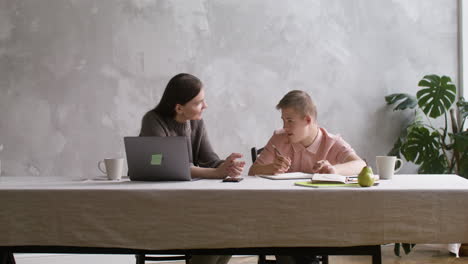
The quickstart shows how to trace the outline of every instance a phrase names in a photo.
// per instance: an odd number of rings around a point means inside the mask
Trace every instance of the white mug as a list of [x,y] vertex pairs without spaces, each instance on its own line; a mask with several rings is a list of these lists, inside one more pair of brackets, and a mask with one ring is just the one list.
[[[377,156],[376,159],[377,168],[378,174],[380,179],[390,179],[393,177],[394,173],[396,173],[401,169],[403,165],[403,160],[399,159],[394,156]],[[396,161],[399,161],[400,163],[399,167],[395,170],[395,167]]]
[[[106,174],[109,180],[120,180],[122,176],[124,159],[122,158],[108,158],[103,161],[102,160],[98,162],[98,169],[105,174]],[[105,164],[105,168],[103,170],[102,166],[103,162]]]

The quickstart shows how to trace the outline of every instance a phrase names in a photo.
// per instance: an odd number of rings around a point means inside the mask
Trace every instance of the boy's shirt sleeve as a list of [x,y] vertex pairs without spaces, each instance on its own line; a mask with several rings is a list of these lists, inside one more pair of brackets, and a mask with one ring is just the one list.
[[334,158],[334,162],[330,162],[333,164],[340,164],[345,162],[346,158],[350,155],[355,153],[354,149],[340,136],[336,136],[336,140],[330,151],[330,157]]
[[274,145],[278,146],[276,140],[277,142],[277,135],[274,133],[272,137],[271,137],[266,145],[263,150],[257,158],[254,164],[257,165],[264,165],[273,163],[274,159],[274,150],[272,145]]

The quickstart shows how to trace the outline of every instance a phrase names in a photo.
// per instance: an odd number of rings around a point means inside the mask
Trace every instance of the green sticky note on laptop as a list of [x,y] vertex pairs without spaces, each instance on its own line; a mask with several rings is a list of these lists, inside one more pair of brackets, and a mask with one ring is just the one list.
[[161,165],[163,156],[160,152],[160,154],[153,154],[152,157],[151,161],[151,165]]

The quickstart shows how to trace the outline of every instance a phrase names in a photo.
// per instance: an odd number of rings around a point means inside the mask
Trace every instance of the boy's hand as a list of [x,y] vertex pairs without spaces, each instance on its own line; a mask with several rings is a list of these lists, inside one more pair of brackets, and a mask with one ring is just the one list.
[[284,173],[288,171],[291,165],[291,160],[289,157],[285,157],[281,155],[279,155],[275,150],[275,157],[272,165],[273,169],[272,174],[275,174]]
[[330,164],[331,163],[327,160],[321,160],[316,162],[312,169],[313,173],[333,174],[336,174],[336,170],[334,166]]

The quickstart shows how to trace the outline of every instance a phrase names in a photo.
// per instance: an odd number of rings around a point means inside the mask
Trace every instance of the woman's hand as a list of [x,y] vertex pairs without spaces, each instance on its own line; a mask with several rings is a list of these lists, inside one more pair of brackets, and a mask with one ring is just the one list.
[[232,154],[228,156],[222,164],[216,169],[219,177],[223,178],[227,176],[236,177],[241,175],[244,167],[245,163],[244,161],[236,161],[236,159],[243,158],[242,154],[238,153],[232,153]]
[[313,173],[332,174],[336,174],[336,170],[334,166],[330,164],[331,163],[327,160],[321,160],[316,162],[312,169]]

